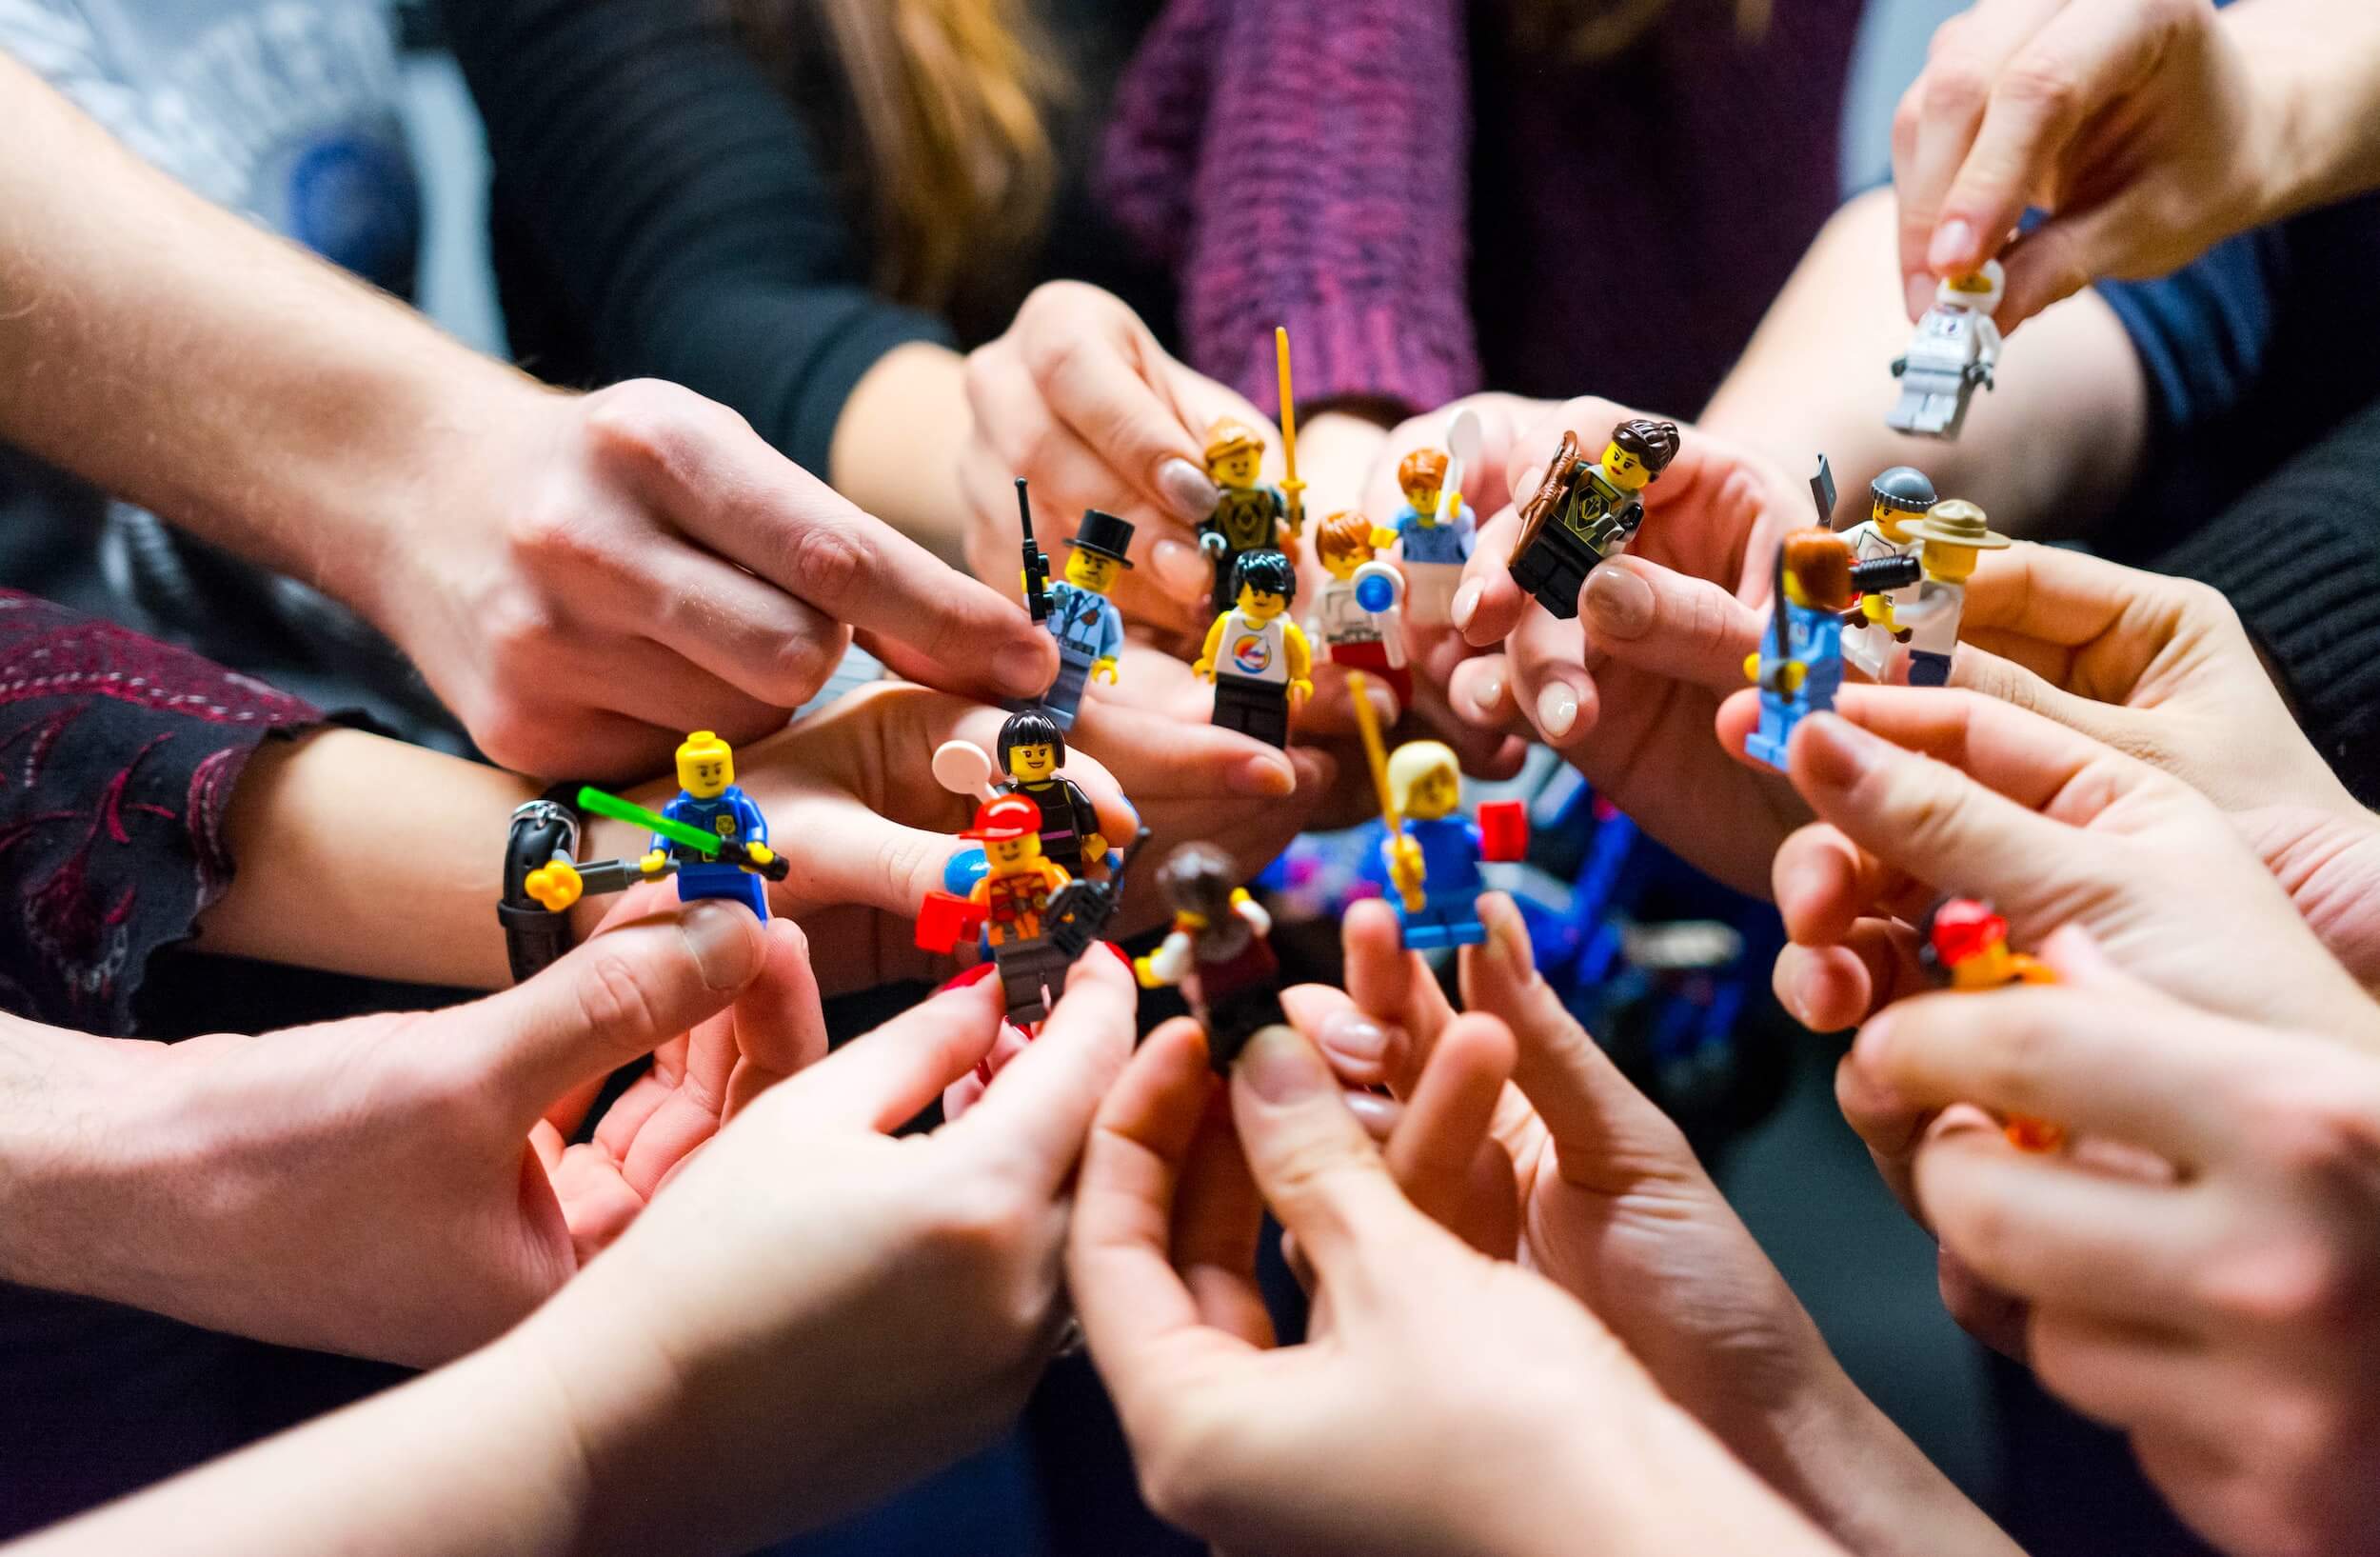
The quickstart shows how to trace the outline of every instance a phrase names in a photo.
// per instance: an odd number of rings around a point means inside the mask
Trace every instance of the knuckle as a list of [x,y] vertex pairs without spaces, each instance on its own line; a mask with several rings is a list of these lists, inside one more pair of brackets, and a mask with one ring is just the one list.
[[1996,92],[2006,100],[2037,111],[2053,119],[2063,119],[2078,111],[2082,104],[2083,87],[2071,63],[2046,48],[2035,46],[2022,50],[2010,64],[2000,79]]
[[632,961],[619,951],[603,948],[599,941],[573,988],[574,1017],[585,1032],[607,1034],[640,1030],[659,1031],[658,1012]]
[[807,598],[828,602],[843,601],[854,590],[866,572],[868,557],[864,544],[840,526],[814,522],[797,531],[789,543],[787,562],[790,580]]
[[1979,115],[1989,100],[1992,83],[1981,66],[1961,54],[1946,54],[1931,64],[1924,78],[1921,99],[1924,117],[1965,122]]

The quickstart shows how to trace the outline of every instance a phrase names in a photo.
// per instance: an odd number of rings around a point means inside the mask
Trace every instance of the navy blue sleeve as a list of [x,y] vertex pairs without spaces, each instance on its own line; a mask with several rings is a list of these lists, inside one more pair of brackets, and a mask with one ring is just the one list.
[[2239,407],[2256,388],[2270,357],[2279,312],[2278,301],[2288,283],[2291,247],[2288,228],[2276,226],[2231,238],[2173,274],[2143,282],[2102,282],[2095,288],[2127,329],[2150,385],[2152,436],[2162,437],[2212,422]]

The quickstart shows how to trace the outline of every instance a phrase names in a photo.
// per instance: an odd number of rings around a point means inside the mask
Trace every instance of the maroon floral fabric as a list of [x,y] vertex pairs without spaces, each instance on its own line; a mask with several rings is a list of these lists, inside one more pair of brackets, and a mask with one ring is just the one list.
[[24,1016],[96,1033],[124,1036],[134,1029],[132,1003],[151,955],[190,936],[197,914],[221,895],[232,874],[222,830],[232,788],[259,741],[321,722],[312,706],[181,649],[17,591],[0,589],[0,896],[8,920],[0,935],[0,1006]]

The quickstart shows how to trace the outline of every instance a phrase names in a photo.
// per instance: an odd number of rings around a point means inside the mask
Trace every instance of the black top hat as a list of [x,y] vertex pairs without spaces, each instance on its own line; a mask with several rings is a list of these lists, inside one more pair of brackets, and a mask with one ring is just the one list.
[[1911,467],[1901,466],[1886,469],[1872,482],[1872,495],[1892,509],[1921,514],[1938,499],[1934,485],[1924,473]]
[[1116,515],[1095,509],[1086,509],[1076,536],[1064,544],[1108,557],[1129,569],[1134,566],[1126,554],[1136,527]]

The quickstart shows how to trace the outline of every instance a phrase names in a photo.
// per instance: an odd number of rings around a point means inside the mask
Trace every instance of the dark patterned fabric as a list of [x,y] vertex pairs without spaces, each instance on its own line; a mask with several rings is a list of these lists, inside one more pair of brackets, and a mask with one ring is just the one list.
[[132,1002],[153,953],[189,937],[197,914],[221,895],[232,874],[222,833],[229,797],[249,754],[268,734],[292,732],[321,722],[312,706],[185,651],[17,591],[0,589],[0,895],[8,919],[0,939],[0,1007],[34,1019],[110,1036],[133,1031]]

